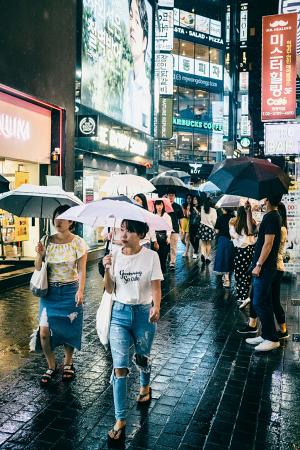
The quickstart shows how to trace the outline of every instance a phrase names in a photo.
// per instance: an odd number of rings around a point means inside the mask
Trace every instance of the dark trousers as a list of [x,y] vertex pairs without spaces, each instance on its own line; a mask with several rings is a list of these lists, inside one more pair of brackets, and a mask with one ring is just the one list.
[[169,251],[169,246],[167,243],[167,236],[166,232],[157,232],[156,234],[157,242],[159,246],[159,248],[157,252],[159,256],[161,267],[162,272],[165,273],[166,271],[166,262]]
[[199,250],[199,241],[200,243],[199,234],[199,225],[193,226],[194,225],[190,225],[189,230],[189,238],[192,246],[194,250],[194,253],[198,254]]
[[253,307],[261,322],[262,330],[262,338],[274,342],[278,342],[274,317],[272,301],[272,286],[273,280],[276,274],[276,270],[270,270],[264,270],[259,277],[253,277]]
[[[273,279],[271,290],[273,311],[278,325],[283,325],[286,321],[285,313],[280,301],[280,295],[281,283],[283,276],[283,271],[281,271],[277,270],[275,275]],[[251,296],[250,311],[250,317],[252,318],[256,318],[257,316],[256,312],[253,305],[253,293],[251,293],[250,298]]]

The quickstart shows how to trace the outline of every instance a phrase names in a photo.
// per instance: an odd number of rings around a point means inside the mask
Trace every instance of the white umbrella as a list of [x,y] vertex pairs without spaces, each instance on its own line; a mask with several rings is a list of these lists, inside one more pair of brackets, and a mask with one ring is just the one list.
[[39,186],[27,184],[23,184],[18,188],[0,195],[0,208],[13,214],[19,217],[28,217],[51,218],[55,209],[61,205],[67,205],[72,206],[84,203],[72,193],[67,192],[58,186]]
[[134,175],[128,174],[122,175],[115,175],[110,177],[102,186],[101,191],[106,193],[110,195],[126,195],[132,197],[139,193],[147,193],[155,191],[155,186],[146,179],[142,177]]
[[223,195],[218,201],[215,206],[217,207],[230,208],[237,208],[240,206],[244,206],[247,200],[249,200],[251,207],[258,206],[259,206],[260,203],[256,200],[252,199],[247,199],[249,198],[233,195]]
[[147,223],[152,230],[164,230],[171,231],[171,229],[163,218],[144,209],[136,205],[116,200],[105,199],[96,201],[83,205],[73,207],[68,210],[59,216],[61,219],[74,221],[89,225],[93,227],[106,226],[113,219],[117,221],[120,221],[124,219],[130,220],[134,220]]
[[209,181],[208,181],[204,183],[202,183],[199,187],[199,191],[202,192],[211,193],[215,193],[220,192],[220,189],[213,183]]

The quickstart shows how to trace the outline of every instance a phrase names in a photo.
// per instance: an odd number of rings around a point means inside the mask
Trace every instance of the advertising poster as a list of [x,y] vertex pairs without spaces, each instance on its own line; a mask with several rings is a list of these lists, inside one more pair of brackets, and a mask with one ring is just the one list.
[[152,106],[151,83],[151,72],[153,52],[152,45],[152,8],[148,0],[83,0],[82,53],[82,82],[81,101],[83,105],[90,107],[120,122],[151,135],[151,112]]
[[287,217],[288,233],[286,250],[286,254],[285,271],[296,274],[296,273],[300,273],[300,190],[296,190],[298,191],[291,192],[283,197],[283,203],[285,204],[287,211]]
[[267,16],[263,17],[262,28],[263,32],[262,47],[262,94],[261,117],[261,121],[273,121],[293,119],[296,117],[296,48],[297,26],[297,13],[286,14]]

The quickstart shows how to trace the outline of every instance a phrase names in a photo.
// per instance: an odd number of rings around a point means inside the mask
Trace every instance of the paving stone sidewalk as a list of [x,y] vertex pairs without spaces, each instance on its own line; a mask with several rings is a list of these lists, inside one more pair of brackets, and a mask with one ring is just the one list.
[[[152,380],[153,398],[149,407],[138,409],[134,398],[138,390],[138,373],[134,366],[130,367],[129,384],[129,412],[127,426],[126,448],[137,450],[148,449],[163,450],[180,449],[231,450],[300,449],[300,361],[299,344],[291,339],[271,354],[256,355],[235,330],[247,318],[238,309],[233,295],[219,286],[211,267],[183,259],[178,262],[176,272],[169,274],[164,282],[162,314],[153,348],[153,363]],[[69,386],[60,381],[61,375],[49,389],[39,388],[39,377],[45,365],[42,355],[28,354],[28,337],[36,324],[37,300],[31,296],[26,287],[8,291],[0,296],[0,381],[0,446],[4,449],[98,449],[107,447],[106,432],[114,422],[112,391],[109,382],[112,368],[110,355],[101,348],[95,332],[95,313],[102,288],[96,265],[89,265],[86,298],[83,348],[75,357],[77,380]],[[299,332],[299,307],[292,305],[292,299],[300,296],[296,285],[288,283],[284,285],[283,296],[290,334]]]

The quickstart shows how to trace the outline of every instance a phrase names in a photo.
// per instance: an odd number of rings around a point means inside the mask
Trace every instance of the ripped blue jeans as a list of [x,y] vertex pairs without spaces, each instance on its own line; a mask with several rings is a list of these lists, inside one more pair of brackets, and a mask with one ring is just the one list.
[[140,372],[140,385],[144,387],[150,384],[150,380],[151,366],[149,360],[150,352],[156,329],[156,324],[149,322],[149,317],[151,304],[145,305],[133,305],[125,304],[115,301],[113,304],[110,328],[110,344],[113,361],[113,370],[112,379],[115,413],[116,420],[125,420],[127,408],[127,376],[117,377],[115,373],[115,369],[128,369],[129,365],[129,352],[131,344],[134,344],[135,350],[134,361]]

